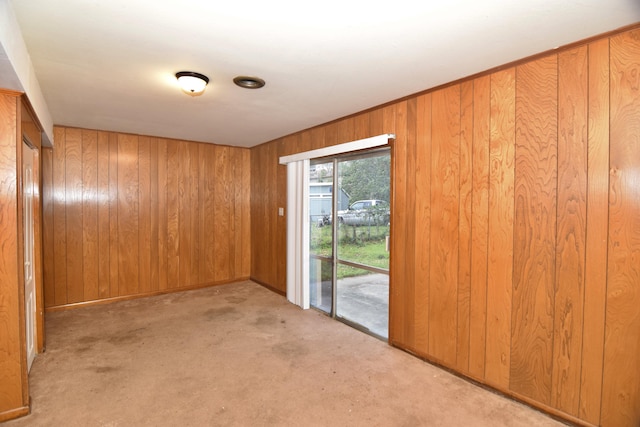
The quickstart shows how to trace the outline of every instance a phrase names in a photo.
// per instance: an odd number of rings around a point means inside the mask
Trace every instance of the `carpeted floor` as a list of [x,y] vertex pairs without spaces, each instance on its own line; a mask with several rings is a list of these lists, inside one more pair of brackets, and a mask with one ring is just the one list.
[[36,359],[30,374],[32,415],[5,423],[5,427],[34,426],[368,426],[562,426],[542,413],[478,387],[313,310],[304,311],[286,302],[284,298],[252,282],[234,284],[49,314],[47,318],[47,351]]

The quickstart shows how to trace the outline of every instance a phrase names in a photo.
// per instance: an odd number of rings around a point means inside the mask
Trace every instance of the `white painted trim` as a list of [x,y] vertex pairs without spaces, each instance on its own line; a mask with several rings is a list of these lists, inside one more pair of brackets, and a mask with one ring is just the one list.
[[299,160],[299,161],[287,163],[287,285],[287,300],[307,310],[310,306],[309,285],[309,217],[308,213],[309,185],[309,160]]
[[366,149],[387,145],[390,139],[395,139],[395,134],[383,134],[378,136],[363,139],[327,147],[308,151],[280,157],[279,162],[282,165],[297,161],[336,155]]

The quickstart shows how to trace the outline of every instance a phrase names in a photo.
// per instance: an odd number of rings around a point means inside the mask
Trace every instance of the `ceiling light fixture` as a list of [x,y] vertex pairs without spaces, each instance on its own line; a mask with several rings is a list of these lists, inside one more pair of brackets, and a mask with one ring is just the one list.
[[265,80],[255,77],[242,76],[238,76],[233,79],[233,81],[236,85],[243,88],[252,89],[257,89],[262,88],[265,84]]
[[201,95],[204,91],[206,87],[209,82],[209,78],[202,74],[196,72],[186,71],[182,71],[175,74],[176,77],[183,91],[188,94],[192,96],[196,96]]

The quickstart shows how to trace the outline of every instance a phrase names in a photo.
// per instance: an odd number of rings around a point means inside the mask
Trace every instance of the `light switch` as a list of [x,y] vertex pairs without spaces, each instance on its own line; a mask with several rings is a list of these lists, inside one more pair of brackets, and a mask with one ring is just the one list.
[[278,210],[279,217],[280,216],[284,216],[284,209],[283,207],[279,207]]

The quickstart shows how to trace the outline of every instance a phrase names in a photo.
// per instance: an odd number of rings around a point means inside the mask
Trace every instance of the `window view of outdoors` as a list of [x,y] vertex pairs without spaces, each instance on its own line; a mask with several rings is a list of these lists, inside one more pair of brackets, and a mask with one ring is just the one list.
[[[361,326],[375,334],[386,338],[388,334],[388,276],[389,260],[388,243],[390,224],[390,154],[386,151],[378,154],[313,164],[310,171],[310,247],[311,305],[328,313]],[[333,285],[333,265],[337,265],[336,284]],[[337,215],[333,215],[333,201],[336,197]],[[337,179],[334,179],[334,168],[337,168]],[[332,191],[335,185],[338,191]]]

